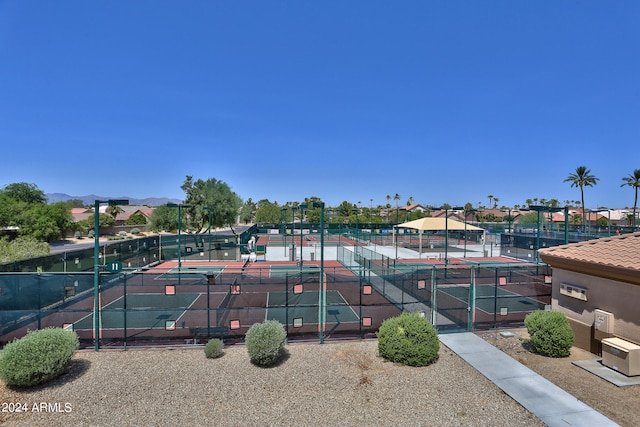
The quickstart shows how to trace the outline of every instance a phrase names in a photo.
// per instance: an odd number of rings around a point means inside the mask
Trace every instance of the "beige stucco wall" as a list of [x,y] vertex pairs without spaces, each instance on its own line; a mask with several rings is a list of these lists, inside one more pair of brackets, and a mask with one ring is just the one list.
[[[594,309],[600,309],[614,314],[614,335],[633,342],[640,343],[640,286],[601,278],[589,275],[554,268],[552,279],[552,309],[565,313],[569,318],[587,325],[594,325]],[[588,289],[588,300],[584,301],[560,294],[560,283],[566,283]]]

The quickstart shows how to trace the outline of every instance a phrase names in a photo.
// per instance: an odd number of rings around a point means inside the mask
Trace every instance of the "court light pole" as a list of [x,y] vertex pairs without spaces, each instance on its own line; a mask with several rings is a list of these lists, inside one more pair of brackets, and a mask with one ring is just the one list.
[[321,248],[320,257],[320,262],[319,305],[319,321],[320,325],[319,329],[320,339],[320,344],[324,344],[324,330],[326,306],[326,291],[324,288],[324,242],[325,224],[324,220],[325,214],[325,202],[311,202],[311,208],[321,208],[320,217],[320,244]]
[[[185,204],[167,203],[166,207],[174,208],[178,208],[178,273],[180,273],[181,267],[181,212],[182,208],[188,208],[192,205]],[[180,280],[180,274],[178,274],[179,278]]]
[[468,213],[475,212],[477,211],[474,209],[467,210],[465,207],[453,207],[452,210],[461,210],[463,211],[464,219],[464,253],[463,257],[466,258],[467,246],[467,217]]
[[445,208],[445,265],[448,265],[448,208]]
[[110,199],[108,200],[95,200],[94,203],[94,345],[95,351],[99,351],[99,330],[100,326],[99,315],[99,291],[100,293],[99,287],[100,281],[99,277],[101,264],[98,263],[99,257],[99,208],[101,203],[106,203],[110,206],[124,205],[128,205],[129,201],[125,199]]
[[282,206],[281,211],[281,222],[282,224],[281,229],[284,236],[284,254],[286,258],[287,256],[287,237],[286,218],[286,214],[287,208]]
[[208,261],[211,262],[211,230],[212,214],[212,210],[210,207],[206,206],[202,208],[208,212],[208,238],[209,242],[208,247]]
[[[604,209],[598,209],[590,211],[596,213],[605,212],[605,210],[608,214],[608,235],[610,238],[611,234],[611,224],[610,209],[606,208],[602,208]],[[597,224],[597,219],[596,222]]]

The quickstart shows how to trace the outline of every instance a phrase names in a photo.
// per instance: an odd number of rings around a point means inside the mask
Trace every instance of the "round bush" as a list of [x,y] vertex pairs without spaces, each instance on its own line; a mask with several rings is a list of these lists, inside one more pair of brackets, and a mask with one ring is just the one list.
[[224,343],[219,339],[210,339],[203,349],[207,358],[217,358],[222,356],[223,354]]
[[268,320],[262,323],[256,323],[248,330],[245,339],[245,344],[251,361],[256,364],[262,366],[270,366],[276,363],[281,356],[286,338],[286,332],[283,325],[279,322],[275,320]]
[[550,357],[564,357],[569,356],[571,348],[574,343],[575,337],[569,322],[564,313],[549,311],[535,311],[525,317],[525,325],[530,336],[530,342],[532,345],[532,351],[539,354]]
[[140,233],[140,229],[138,228],[132,228],[130,232],[131,234],[136,235]]
[[0,377],[6,384],[21,387],[27,387],[47,382],[66,372],[70,364],[73,355],[79,346],[79,342],[76,332],[65,330],[59,328],[49,328],[30,332],[23,337],[13,341],[5,346],[0,359]]
[[426,366],[437,360],[440,347],[437,331],[429,321],[417,313],[403,313],[399,316],[387,319],[382,324],[377,334],[378,338],[378,349],[380,356],[389,361],[411,366]]

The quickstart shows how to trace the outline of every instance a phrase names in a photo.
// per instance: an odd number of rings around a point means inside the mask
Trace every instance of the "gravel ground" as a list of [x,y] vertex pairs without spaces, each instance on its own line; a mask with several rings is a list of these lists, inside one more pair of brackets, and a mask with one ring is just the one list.
[[570,356],[565,358],[550,358],[531,353],[525,342],[529,338],[526,329],[513,329],[514,337],[506,338],[494,331],[476,334],[521,363],[617,423],[623,426],[640,426],[640,386],[618,387],[599,377],[571,363],[576,360],[584,360],[597,359],[598,356],[576,347],[572,348]]
[[428,367],[414,368],[384,362],[377,354],[377,340],[313,344],[289,344],[280,363],[272,368],[261,368],[251,364],[244,346],[229,346],[220,359],[206,359],[202,348],[168,350],[90,351],[78,352],[68,373],[49,384],[26,390],[16,390],[0,384],[0,400],[7,411],[10,404],[26,404],[27,412],[0,412],[0,422],[10,426],[152,425],[156,426],[199,425],[242,426],[246,425],[355,426],[431,425],[444,426],[543,426],[541,422],[442,344],[439,360]]

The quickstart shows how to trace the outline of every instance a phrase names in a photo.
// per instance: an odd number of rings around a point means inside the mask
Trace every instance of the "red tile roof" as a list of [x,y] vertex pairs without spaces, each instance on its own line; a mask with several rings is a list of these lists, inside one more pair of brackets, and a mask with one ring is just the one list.
[[583,272],[609,278],[640,284],[640,232],[563,245],[540,250],[542,260],[552,266],[579,272]]

